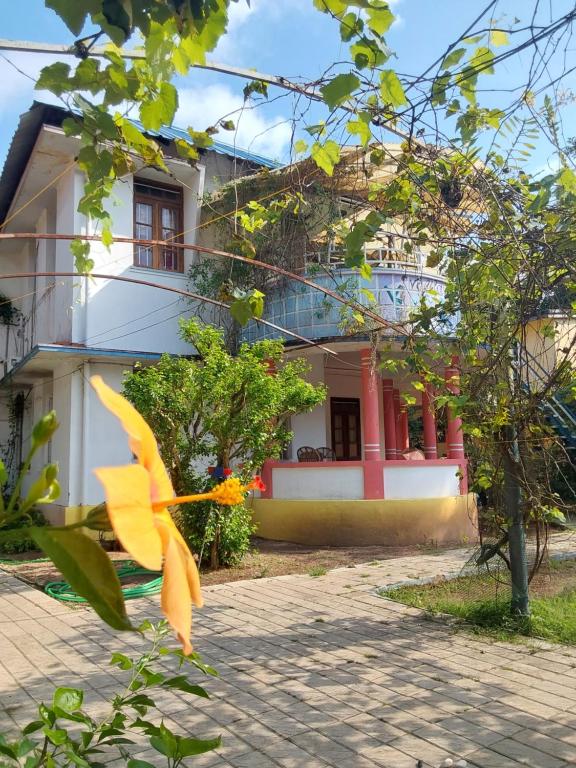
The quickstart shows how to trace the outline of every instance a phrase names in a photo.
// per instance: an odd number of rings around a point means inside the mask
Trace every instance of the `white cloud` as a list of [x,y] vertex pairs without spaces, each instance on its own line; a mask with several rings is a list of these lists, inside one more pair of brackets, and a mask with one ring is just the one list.
[[236,127],[235,131],[222,131],[215,137],[229,144],[235,144],[239,147],[252,150],[273,158],[280,158],[286,152],[291,136],[291,127],[282,116],[271,116],[263,115],[259,107],[250,108],[250,103],[245,110],[243,97],[224,85],[217,84],[202,88],[179,89],[179,107],[174,124],[185,127],[191,126],[198,131],[215,124],[224,117],[233,121]]

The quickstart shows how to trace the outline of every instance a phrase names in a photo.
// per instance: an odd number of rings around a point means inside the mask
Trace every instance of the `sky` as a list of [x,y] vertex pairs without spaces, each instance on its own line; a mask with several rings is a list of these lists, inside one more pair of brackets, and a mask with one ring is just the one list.
[[[250,6],[243,0],[231,4],[229,31],[210,56],[212,60],[295,79],[314,80],[333,62],[343,59],[348,49],[340,42],[337,23],[313,8],[312,0],[251,0]],[[392,64],[398,71],[414,74],[424,71],[472,22],[486,4],[486,0],[392,0],[391,6],[397,18],[386,38],[396,57]],[[288,160],[293,133],[291,119],[300,107],[292,96],[271,88],[269,103],[231,114],[237,125],[236,132],[219,134],[218,138],[282,161]],[[180,105],[175,124],[201,130],[226,115],[242,108],[244,80],[222,74],[193,70],[190,75],[177,81]],[[34,99],[46,99],[46,94],[34,92],[32,78],[36,77],[40,68],[55,59],[38,54],[10,52],[0,59],[0,163],[4,158],[21,113],[26,110]],[[55,14],[45,8],[43,0],[26,0],[26,15],[21,12],[22,4],[10,3],[3,9],[0,36],[10,39],[69,44],[74,38]],[[528,63],[527,54],[504,65],[495,76],[480,78],[487,88],[503,89],[520,82]],[[515,17],[524,21],[535,0],[499,0],[491,14],[504,27]],[[554,167],[556,160],[548,147],[539,145],[530,161],[532,171]],[[554,18],[573,6],[571,0],[548,0],[542,4],[541,21],[548,22],[551,13]],[[576,115],[573,104],[566,106],[567,135]],[[488,93],[483,98],[490,107],[508,96]],[[315,107],[305,120],[309,124],[324,116],[320,107]],[[576,85],[576,78],[572,74],[563,86],[567,94]],[[569,66],[576,65],[576,51],[573,46],[567,53],[575,59]]]

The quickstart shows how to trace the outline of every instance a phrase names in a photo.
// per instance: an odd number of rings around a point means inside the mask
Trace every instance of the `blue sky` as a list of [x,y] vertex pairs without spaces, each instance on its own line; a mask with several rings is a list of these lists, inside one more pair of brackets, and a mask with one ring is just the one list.
[[[343,59],[347,50],[340,41],[337,26],[332,20],[312,8],[312,0],[252,0],[250,8],[242,1],[232,4],[229,33],[212,56],[214,60],[293,78],[316,79],[333,60]],[[485,0],[464,2],[460,0],[396,0],[390,4],[399,18],[387,35],[387,41],[398,57],[393,64],[399,72],[414,74],[421,72],[471,23],[485,5]],[[202,129],[224,115],[242,107],[243,81],[233,77],[194,70],[188,78],[179,80],[180,106],[177,124]],[[238,121],[238,134],[223,134],[218,137],[279,159],[287,159],[292,133],[290,119],[294,112],[294,97],[284,95],[280,100],[272,100],[280,92],[271,90],[271,103],[244,111]],[[45,9],[43,0],[26,0],[26,16],[21,13],[22,4],[10,3],[3,9],[2,36],[7,38],[70,44],[72,36],[54,13]],[[35,96],[32,82],[0,57],[0,163],[4,157],[20,113],[27,108]],[[482,78],[481,82],[490,88],[505,88],[521,82],[529,61],[526,54],[513,62],[504,64],[496,76]],[[515,16],[524,21],[532,3],[525,0],[501,0],[491,14],[505,25]],[[49,59],[36,54],[6,53],[6,57],[22,71],[34,76]],[[568,0],[548,0],[541,12],[541,21],[547,22],[551,13],[554,18],[574,5]],[[545,167],[554,161],[548,148],[541,144],[531,162],[533,168]],[[500,105],[509,95],[486,94],[483,98],[488,106]],[[568,130],[575,115],[574,106],[565,108]],[[321,115],[316,107],[307,121],[312,123]],[[576,85],[572,75],[565,86]]]

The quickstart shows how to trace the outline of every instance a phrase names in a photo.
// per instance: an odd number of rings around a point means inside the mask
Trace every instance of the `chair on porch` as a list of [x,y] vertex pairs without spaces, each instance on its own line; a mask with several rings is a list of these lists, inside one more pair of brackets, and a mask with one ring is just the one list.
[[297,451],[297,457],[299,462],[316,462],[321,461],[320,455],[316,449],[312,447],[308,446],[301,446]]
[[323,446],[316,449],[316,450],[320,457],[320,461],[336,461],[336,455],[334,449],[329,447]]

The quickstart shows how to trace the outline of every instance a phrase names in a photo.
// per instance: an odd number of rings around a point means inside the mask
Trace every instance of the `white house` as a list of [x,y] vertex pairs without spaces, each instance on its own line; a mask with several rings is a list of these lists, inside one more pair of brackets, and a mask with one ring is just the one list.
[[[101,502],[102,490],[92,471],[97,466],[128,462],[132,459],[125,438],[115,419],[102,407],[88,383],[91,375],[99,374],[112,386],[120,389],[123,373],[136,363],[156,361],[163,352],[188,355],[193,350],[178,338],[178,319],[192,311],[190,301],[161,287],[188,289],[187,269],[196,256],[193,250],[135,246],[130,243],[116,243],[108,250],[95,241],[90,255],[95,261],[94,273],[153,282],[156,287],[100,278],[89,279],[60,276],[25,276],[30,272],[74,272],[74,260],[68,239],[35,238],[33,234],[86,235],[99,234],[93,223],[76,211],[83,189],[83,176],[76,166],[77,140],[65,136],[61,126],[68,113],[63,109],[37,102],[21,117],[10,147],[0,181],[0,225],[2,234],[31,233],[26,238],[0,239],[0,275],[4,306],[14,309],[1,315],[0,336],[0,442],[16,468],[27,453],[31,428],[40,416],[53,407],[57,412],[61,427],[36,460],[34,469],[51,460],[59,460],[62,496],[50,511],[51,519],[72,521],[84,506]],[[205,193],[235,177],[275,163],[259,156],[216,141],[193,168],[171,152],[171,141],[179,136],[177,129],[166,129],[157,139],[164,144],[170,176],[146,167],[116,183],[110,207],[116,238],[175,239],[191,246],[196,242],[199,222],[199,203]]]
[[[37,102],[20,119],[0,181],[0,277],[3,296],[0,300],[0,440],[14,470],[27,454],[32,425],[53,407],[62,425],[37,458],[32,472],[48,461],[59,461],[62,496],[48,512],[53,522],[81,520],[86,508],[102,502],[102,490],[92,471],[95,467],[131,461],[126,438],[116,421],[100,404],[88,381],[96,373],[119,391],[124,373],[137,363],[153,363],[165,352],[184,356],[194,351],[178,337],[178,320],[195,309],[191,302],[168,289],[188,290],[188,268],[199,255],[193,246],[213,242],[212,211],[201,220],[202,197],[230,180],[276,164],[266,158],[216,142],[194,167],[178,159],[170,143],[181,135],[176,128],[163,129],[158,136],[166,151],[169,174],[145,167],[115,184],[110,206],[115,240],[109,251],[98,241],[92,242],[93,278],[66,276],[75,269],[68,237],[99,235],[94,223],[76,211],[83,192],[83,177],[76,164],[77,140],[65,136],[61,126],[67,111]],[[434,415],[429,406],[429,392],[414,392],[408,379],[379,372],[366,333],[344,334],[337,307],[326,303],[318,290],[297,281],[279,282],[268,280],[264,319],[271,324],[250,323],[244,331],[245,341],[284,334],[289,353],[308,356],[312,379],[327,384],[328,400],[313,412],[293,418],[294,441],[282,462],[267,462],[263,469],[268,489],[253,505],[261,536],[322,544],[360,544],[447,540],[473,535],[474,509],[467,494],[466,467],[459,421],[447,414],[445,443],[438,445]],[[394,234],[382,234],[368,255],[372,265],[371,288],[381,315],[400,324],[425,293],[442,294],[445,282],[436,269],[427,267],[423,253],[407,257],[394,244]],[[347,269],[334,248],[315,244],[312,253],[295,247],[293,269],[322,285],[361,280],[357,273]],[[423,426],[423,454],[409,454],[408,412],[400,395],[417,394]],[[178,241],[190,249],[123,243],[122,239]],[[386,343],[402,355],[399,340],[388,335]],[[313,340],[315,346],[302,348],[301,338]],[[446,370],[449,387],[456,370]]]

